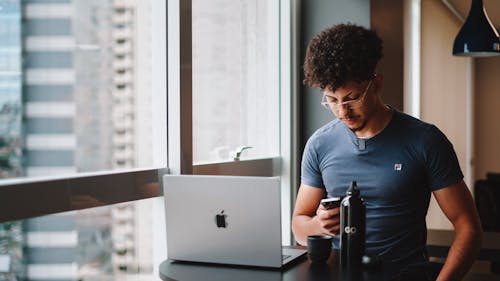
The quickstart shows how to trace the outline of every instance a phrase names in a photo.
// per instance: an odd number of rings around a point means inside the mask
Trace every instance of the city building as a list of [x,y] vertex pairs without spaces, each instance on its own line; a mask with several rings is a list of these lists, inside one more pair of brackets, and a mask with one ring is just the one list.
[[[24,83],[16,93],[23,95],[24,117],[23,129],[24,133],[24,174],[28,177],[45,176],[130,168],[151,160],[148,131],[139,129],[151,113],[146,109],[150,104],[144,95],[149,95],[148,69],[149,41],[139,42],[140,36],[148,36],[149,1],[119,0],[63,0],[59,1],[41,0],[17,0],[24,21],[17,21],[17,28],[23,29]],[[28,259],[26,273],[28,280],[74,280],[83,275],[92,275],[96,273],[125,273],[152,270],[141,266],[151,264],[151,246],[147,227],[141,227],[138,218],[151,211],[150,207],[133,204],[124,204],[86,211],[93,214],[92,222],[74,212],[26,220],[23,224],[26,241],[23,255]],[[110,237],[121,237],[123,242],[113,246],[114,252],[101,252],[99,244],[110,241]],[[135,97],[140,94],[141,100]]]

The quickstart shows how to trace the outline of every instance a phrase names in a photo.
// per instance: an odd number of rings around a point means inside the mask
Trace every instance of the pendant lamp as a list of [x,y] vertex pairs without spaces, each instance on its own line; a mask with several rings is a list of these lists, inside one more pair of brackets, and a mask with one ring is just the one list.
[[458,56],[484,57],[500,55],[500,47],[499,34],[489,19],[483,6],[483,0],[472,0],[470,10],[466,20],[455,39],[453,47],[453,55]]

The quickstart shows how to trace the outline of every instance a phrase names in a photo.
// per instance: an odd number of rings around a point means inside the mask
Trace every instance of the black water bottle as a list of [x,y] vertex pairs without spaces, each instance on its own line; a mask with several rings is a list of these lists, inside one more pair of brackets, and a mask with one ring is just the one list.
[[346,192],[346,195],[341,203],[340,218],[340,223],[341,227],[340,232],[340,265],[341,269],[349,271],[355,271],[360,270],[362,262],[362,258],[365,252],[365,227],[366,217],[364,200],[363,200],[357,187],[356,181],[352,181],[351,185]]

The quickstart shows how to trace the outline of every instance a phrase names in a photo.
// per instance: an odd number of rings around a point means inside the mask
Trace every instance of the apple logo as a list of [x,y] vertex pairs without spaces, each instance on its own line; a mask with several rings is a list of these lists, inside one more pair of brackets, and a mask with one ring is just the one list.
[[216,215],[216,224],[218,228],[227,228],[226,217],[228,215],[224,214],[224,210],[223,210],[220,212],[221,213]]

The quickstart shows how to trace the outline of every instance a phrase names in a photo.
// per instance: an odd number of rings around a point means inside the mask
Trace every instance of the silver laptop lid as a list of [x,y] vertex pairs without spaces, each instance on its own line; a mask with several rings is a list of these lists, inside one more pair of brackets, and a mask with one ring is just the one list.
[[280,189],[279,177],[210,176],[188,175],[166,175],[163,179],[166,214],[167,238],[167,246],[168,258],[176,260],[245,265],[275,267],[280,267],[282,263]]

